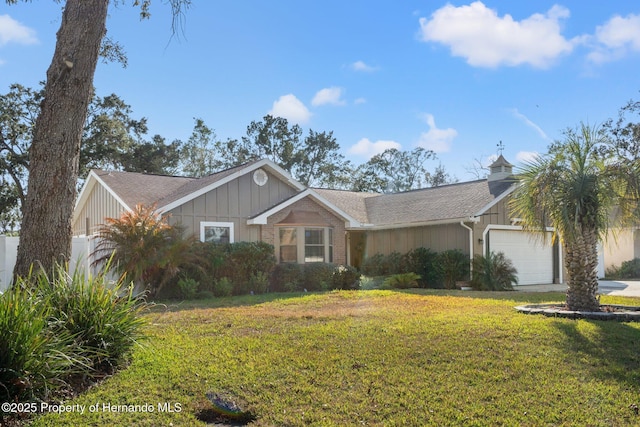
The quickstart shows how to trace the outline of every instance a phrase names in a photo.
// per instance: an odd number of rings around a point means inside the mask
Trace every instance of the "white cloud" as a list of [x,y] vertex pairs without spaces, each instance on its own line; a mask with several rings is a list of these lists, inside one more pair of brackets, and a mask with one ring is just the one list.
[[354,104],[358,105],[363,104],[367,102],[365,98],[361,97],[354,99]]
[[330,105],[343,105],[347,102],[341,99],[342,93],[342,89],[338,87],[332,87],[328,88],[324,88],[317,92],[311,102],[313,106]]
[[539,153],[537,152],[525,151],[521,151],[516,154],[516,160],[522,163],[526,163],[531,162],[535,160],[539,157]]
[[374,155],[379,154],[388,149],[392,148],[401,149],[401,145],[395,141],[387,140],[379,140],[375,142],[371,142],[368,138],[362,138],[355,144],[349,148],[348,153],[363,156],[369,158],[373,157]]
[[594,37],[595,45],[592,51],[588,56],[589,60],[596,63],[601,63],[610,61],[621,58],[630,52],[640,52],[640,15],[629,14],[625,17],[615,16],[609,20],[604,25],[596,27],[596,32]]
[[546,133],[542,130],[542,128],[532,121],[527,117],[516,109],[515,108],[510,110],[513,115],[518,119],[522,121],[528,126],[534,129],[543,139],[548,140],[549,140],[549,138]]
[[360,60],[355,62],[350,66],[352,70],[360,72],[372,72],[377,70],[377,67],[371,66]]
[[436,153],[448,152],[451,147],[453,139],[459,134],[454,128],[438,129],[435,123],[434,115],[429,114],[425,114],[424,118],[430,129],[428,131],[421,134],[418,144],[419,146],[433,151]]
[[3,46],[9,43],[28,44],[34,44],[38,42],[35,31],[23,25],[9,16],[10,15],[0,15],[0,46]]
[[277,101],[273,102],[273,108],[267,113],[276,117],[281,117],[295,123],[302,124],[308,122],[312,114],[303,103],[292,94],[282,95]]
[[487,8],[481,1],[476,1],[468,5],[456,7],[449,4],[435,11],[429,19],[420,18],[420,34],[423,41],[440,43],[449,47],[453,56],[463,57],[471,66],[495,68],[502,65],[515,66],[526,64],[540,68],[548,68],[555,59],[564,54],[570,53],[579,39],[567,40],[561,34],[560,20],[569,17],[569,10],[561,6],[555,5],[545,14],[536,13],[520,21],[516,21],[508,14],[500,17],[495,10]]

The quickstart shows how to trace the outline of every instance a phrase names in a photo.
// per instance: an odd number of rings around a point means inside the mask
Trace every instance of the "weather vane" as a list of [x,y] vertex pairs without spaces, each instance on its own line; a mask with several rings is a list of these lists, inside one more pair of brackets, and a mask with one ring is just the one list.
[[497,144],[499,155],[502,155],[505,147],[501,140],[500,140],[498,144]]

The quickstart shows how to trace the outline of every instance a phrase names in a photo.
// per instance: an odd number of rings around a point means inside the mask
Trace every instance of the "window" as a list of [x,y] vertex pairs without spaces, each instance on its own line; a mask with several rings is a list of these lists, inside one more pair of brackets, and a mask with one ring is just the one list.
[[297,263],[297,229],[288,227],[286,228],[279,228],[279,242],[280,262],[285,263]]
[[300,262],[308,263],[317,262],[333,262],[333,229],[328,227],[277,227],[278,232],[277,250],[279,253],[279,262]]
[[208,222],[204,221],[200,223],[200,240],[204,242],[222,243],[222,244],[234,242],[234,223],[230,222]]
[[307,228],[305,231],[305,258],[304,256],[305,263],[310,262],[324,262],[325,258],[324,231],[324,229],[313,229]]

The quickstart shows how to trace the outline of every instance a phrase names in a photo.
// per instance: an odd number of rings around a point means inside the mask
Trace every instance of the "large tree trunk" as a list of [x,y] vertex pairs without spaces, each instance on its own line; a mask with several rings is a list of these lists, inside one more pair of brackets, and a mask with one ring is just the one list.
[[565,251],[565,264],[568,275],[568,288],[566,298],[566,302],[568,309],[578,311],[600,311],[599,302],[597,296],[598,287],[597,272],[598,259],[597,246],[597,235],[595,230],[584,230],[574,241],[570,242],[565,241],[564,245]]
[[71,254],[72,218],[75,201],[81,138],[93,89],[93,80],[101,43],[106,31],[106,19],[109,0],[67,0],[63,14],[52,61],[48,70],[44,97],[35,127],[32,145],[29,152],[30,166],[26,202],[23,208],[23,218],[14,275],[25,276],[32,265],[43,268],[49,271],[55,262],[68,262]]

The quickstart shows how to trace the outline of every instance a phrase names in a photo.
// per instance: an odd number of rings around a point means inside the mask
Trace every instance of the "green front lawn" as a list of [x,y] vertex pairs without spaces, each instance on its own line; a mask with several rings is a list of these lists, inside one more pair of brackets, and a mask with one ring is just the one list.
[[[85,413],[52,414],[36,419],[35,426],[118,425],[151,426],[206,425],[194,415],[210,405],[204,394],[211,391],[234,399],[258,418],[251,425],[267,426],[326,425],[420,426],[425,425],[623,426],[640,424],[640,324],[559,319],[517,313],[513,307],[524,302],[563,301],[563,294],[492,293],[429,291],[345,291],[322,294],[271,295],[213,300],[156,308],[148,315],[150,339],[136,351],[131,366],[68,404],[85,405]],[[152,405],[154,412],[108,412],[103,405]],[[601,302],[640,305],[640,299],[603,297]],[[89,412],[90,405],[97,405],[97,411]]]

